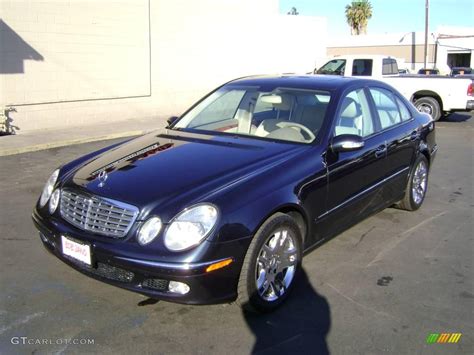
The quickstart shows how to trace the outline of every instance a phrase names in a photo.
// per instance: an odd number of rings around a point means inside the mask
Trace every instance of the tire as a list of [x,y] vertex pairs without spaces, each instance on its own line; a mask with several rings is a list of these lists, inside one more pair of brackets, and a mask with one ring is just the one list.
[[440,119],[441,115],[441,110],[439,102],[434,98],[433,97],[425,96],[427,97],[422,97],[418,99],[414,102],[414,105],[418,111],[423,112],[428,114],[432,117],[434,121],[438,121]]
[[302,253],[302,238],[300,230],[294,219],[287,214],[277,213],[267,219],[257,231],[247,251],[242,267],[238,285],[238,294],[237,303],[246,310],[254,312],[269,312],[275,309],[285,301],[293,288],[296,277],[301,267]]
[[421,153],[416,160],[408,179],[407,185],[404,198],[396,205],[398,208],[409,211],[414,211],[420,208],[424,200],[428,186],[429,165],[426,157]]

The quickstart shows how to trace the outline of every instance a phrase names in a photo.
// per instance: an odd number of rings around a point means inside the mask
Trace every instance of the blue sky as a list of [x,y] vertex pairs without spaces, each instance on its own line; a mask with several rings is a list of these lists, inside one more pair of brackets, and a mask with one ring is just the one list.
[[[395,1],[385,0],[370,0],[373,10],[373,15],[368,24],[368,34],[391,32],[424,31],[424,22],[425,0],[399,0]],[[347,4],[351,3],[352,0],[328,0],[324,1],[312,0],[280,0],[280,13],[287,13],[293,6],[296,7],[300,15],[320,16],[326,17],[328,21],[328,34],[349,34],[349,29],[346,23],[344,11]],[[438,26],[449,26],[472,27],[474,32],[474,0],[430,0],[430,15],[429,19],[430,23],[429,28],[430,32],[434,32]]]

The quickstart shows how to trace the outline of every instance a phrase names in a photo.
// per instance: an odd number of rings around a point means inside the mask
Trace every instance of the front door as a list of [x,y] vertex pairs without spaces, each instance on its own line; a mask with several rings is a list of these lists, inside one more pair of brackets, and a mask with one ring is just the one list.
[[358,150],[347,152],[333,153],[328,148],[327,157],[328,185],[327,209],[325,213],[318,217],[324,228],[330,234],[336,234],[345,229],[350,225],[363,218],[380,205],[382,198],[380,190],[387,172],[386,158],[387,148],[384,138],[378,134],[379,126],[369,102],[368,93],[365,89],[361,88],[349,92],[341,102],[341,106],[338,111],[333,132],[333,137],[343,134],[352,134],[362,136],[364,140],[364,147]]

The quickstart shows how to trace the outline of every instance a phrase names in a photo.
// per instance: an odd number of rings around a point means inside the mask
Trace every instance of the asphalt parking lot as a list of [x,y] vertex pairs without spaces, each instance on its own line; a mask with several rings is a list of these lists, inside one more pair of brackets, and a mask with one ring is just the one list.
[[[81,155],[112,143],[104,141],[0,158],[1,199],[0,228],[0,353],[158,353],[169,354],[190,353],[217,354],[276,353],[393,354],[474,353],[473,227],[474,129],[474,114],[455,114],[437,124],[437,138],[440,149],[431,173],[428,193],[424,205],[419,211],[412,213],[390,208],[360,223],[307,255],[303,263],[304,271],[288,303],[273,314],[259,316],[244,314],[236,305],[187,306],[155,301],[93,280],[68,267],[45,251],[30,218],[31,211],[50,173],[59,165]],[[426,344],[429,333],[463,333],[457,344]],[[64,339],[88,340],[89,344],[71,344]]]

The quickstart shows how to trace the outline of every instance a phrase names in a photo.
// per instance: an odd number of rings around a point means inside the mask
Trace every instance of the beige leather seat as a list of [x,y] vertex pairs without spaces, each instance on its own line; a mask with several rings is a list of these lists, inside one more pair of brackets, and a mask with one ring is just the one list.
[[255,132],[256,136],[264,137],[273,131],[279,129],[278,124],[283,121],[288,121],[291,115],[293,106],[293,99],[291,96],[282,94],[281,97],[281,103],[276,103],[272,104],[275,115],[275,119],[267,119],[261,122],[257,128]]
[[303,125],[310,129],[313,133],[317,133],[322,125],[324,118],[326,110],[327,104],[319,103],[314,105],[298,105],[293,116],[294,117],[294,121]]
[[361,120],[361,111],[360,106],[353,98],[346,97],[343,102],[342,107],[341,113],[336,127],[335,128],[335,132],[336,136],[343,134],[350,134],[361,135],[362,133],[360,129],[357,126],[362,124],[358,121]]

